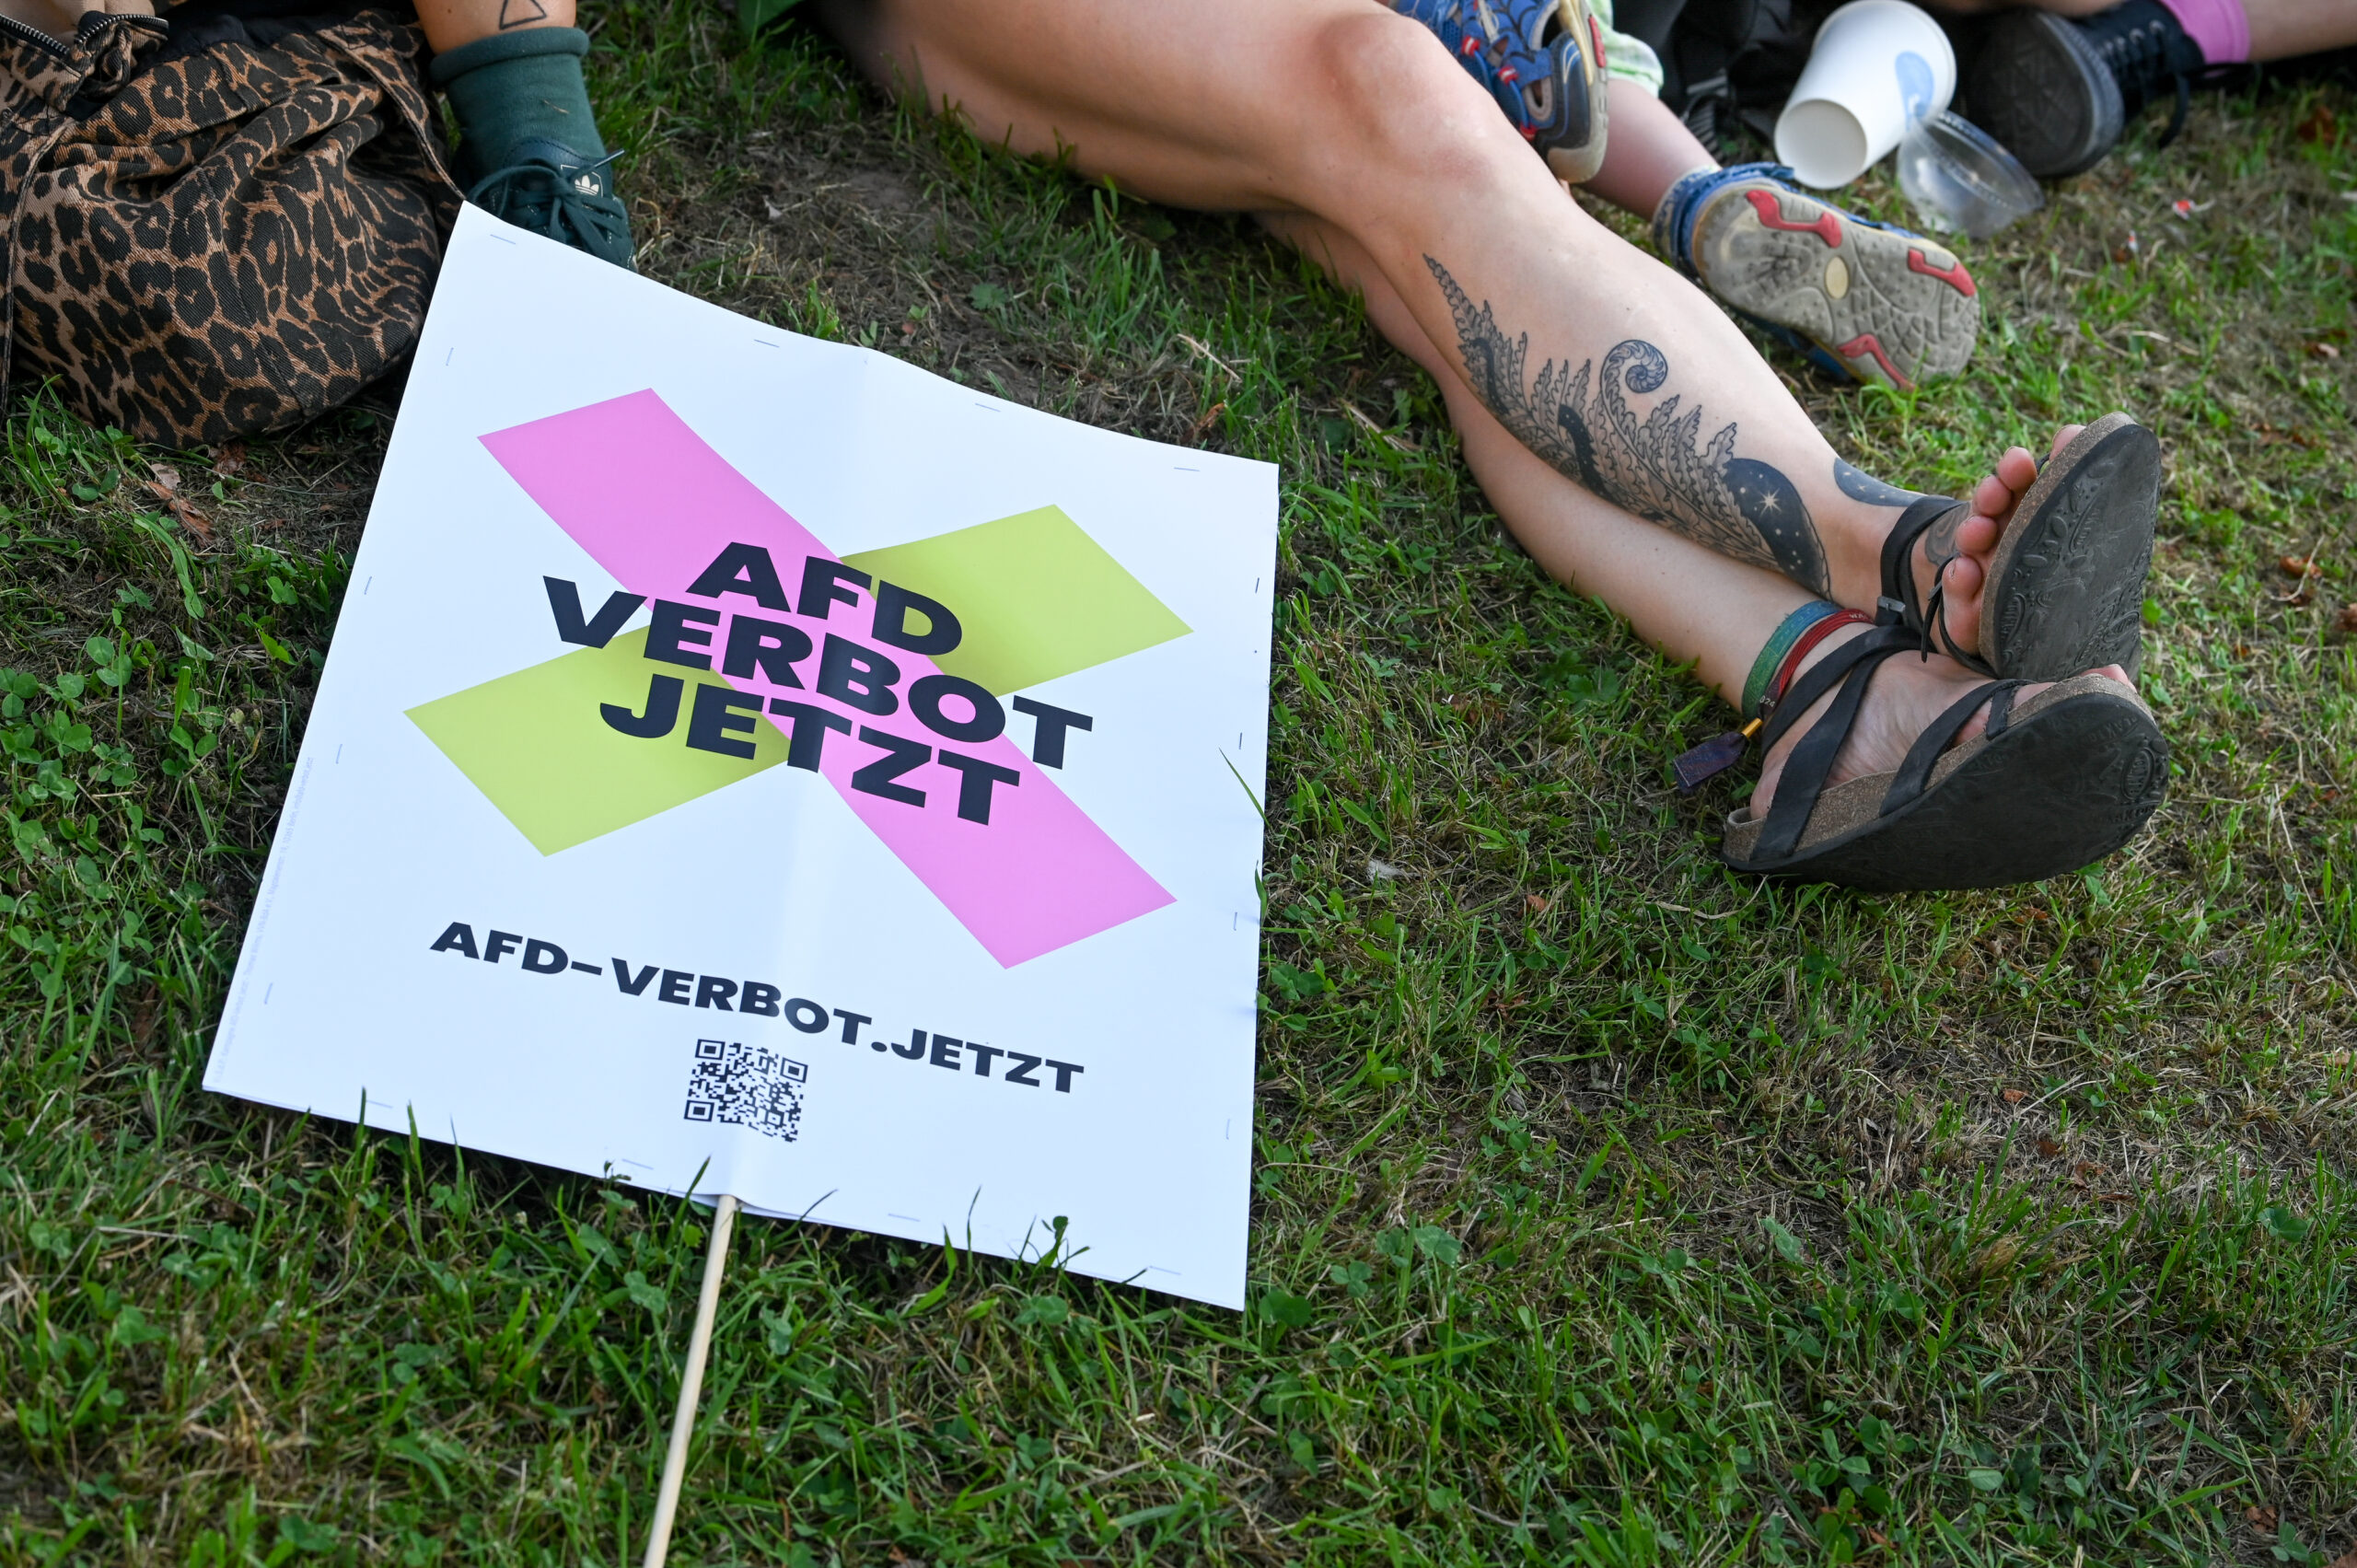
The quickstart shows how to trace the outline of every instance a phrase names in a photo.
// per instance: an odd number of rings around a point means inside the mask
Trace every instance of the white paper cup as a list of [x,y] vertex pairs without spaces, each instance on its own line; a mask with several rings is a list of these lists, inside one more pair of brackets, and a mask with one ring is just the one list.
[[1775,128],[1776,153],[1804,185],[1823,189],[1849,183],[1897,146],[1910,123],[1945,109],[1955,93],[1957,63],[1946,35],[1930,15],[1906,0],[1851,0],[1822,23],[1808,62]]

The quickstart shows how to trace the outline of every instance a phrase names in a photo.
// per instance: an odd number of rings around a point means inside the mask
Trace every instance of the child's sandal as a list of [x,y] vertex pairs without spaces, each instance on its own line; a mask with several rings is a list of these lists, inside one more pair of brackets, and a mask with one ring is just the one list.
[[1525,137],[1541,153],[1558,180],[1585,184],[1601,166],[1607,143],[1607,92],[1602,30],[1585,0],[1391,0],[1396,10],[1423,23],[1490,93]]

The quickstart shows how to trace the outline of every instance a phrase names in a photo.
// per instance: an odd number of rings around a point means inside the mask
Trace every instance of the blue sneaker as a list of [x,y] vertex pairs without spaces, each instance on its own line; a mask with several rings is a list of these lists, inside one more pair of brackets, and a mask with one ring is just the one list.
[[1694,172],[1674,185],[1654,215],[1653,238],[1659,253],[1730,308],[1754,320],[1835,376],[1905,389],[1926,377],[1955,374],[1967,365],[1976,344],[1980,313],[1976,285],[1954,253],[1924,237],[1857,216],[1797,190],[1789,168],[1764,163]]
[[1602,31],[1584,0],[1393,0],[1394,9],[1424,24],[1490,92],[1520,132],[1545,157],[1558,179],[1579,184],[1592,178],[1603,160],[1607,139],[1607,106]]

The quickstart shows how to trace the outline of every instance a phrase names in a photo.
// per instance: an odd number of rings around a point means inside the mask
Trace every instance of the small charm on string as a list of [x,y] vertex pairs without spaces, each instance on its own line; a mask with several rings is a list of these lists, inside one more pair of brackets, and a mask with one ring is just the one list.
[[1680,795],[1690,795],[1713,777],[1734,767],[1742,759],[1751,737],[1760,729],[1764,720],[1755,718],[1739,730],[1724,733],[1675,758],[1673,767]]

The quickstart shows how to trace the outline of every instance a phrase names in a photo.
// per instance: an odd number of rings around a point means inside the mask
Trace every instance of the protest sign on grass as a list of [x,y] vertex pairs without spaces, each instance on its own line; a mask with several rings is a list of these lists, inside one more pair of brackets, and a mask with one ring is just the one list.
[[470,207],[453,240],[366,529],[205,1081],[212,1089],[677,1192],[735,1193],[749,1210],[1012,1256],[1039,1256],[1062,1227],[1068,1267],[1231,1307],[1243,1302],[1260,842],[1276,502],[1272,468],[1069,424],[856,347],[810,340],[726,312],[500,225]]

